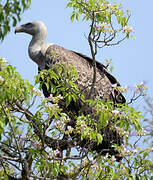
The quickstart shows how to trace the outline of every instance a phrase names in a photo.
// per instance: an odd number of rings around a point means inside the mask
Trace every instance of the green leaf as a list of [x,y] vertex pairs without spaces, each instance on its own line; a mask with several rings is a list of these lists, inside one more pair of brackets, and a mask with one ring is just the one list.
[[79,15],[80,14],[76,13],[76,20],[79,21]]
[[72,99],[72,97],[69,93],[66,97],[66,106],[67,106],[71,103]]
[[97,140],[98,144],[101,144],[103,140],[103,139],[102,135],[98,133],[97,136]]
[[71,18],[71,22],[75,21],[74,20],[75,14],[72,14]]
[[143,155],[143,159],[147,158],[145,157],[149,155],[148,152],[144,152]]

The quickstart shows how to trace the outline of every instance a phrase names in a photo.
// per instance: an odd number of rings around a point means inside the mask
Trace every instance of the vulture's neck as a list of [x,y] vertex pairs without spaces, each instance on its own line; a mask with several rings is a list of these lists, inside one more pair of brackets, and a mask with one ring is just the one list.
[[43,57],[46,55],[41,53],[41,49],[44,43],[45,37],[43,36],[38,35],[34,35],[32,38],[31,42],[30,42],[28,50],[30,58],[36,63],[37,63],[39,67],[40,66],[45,62],[43,62],[45,58]]

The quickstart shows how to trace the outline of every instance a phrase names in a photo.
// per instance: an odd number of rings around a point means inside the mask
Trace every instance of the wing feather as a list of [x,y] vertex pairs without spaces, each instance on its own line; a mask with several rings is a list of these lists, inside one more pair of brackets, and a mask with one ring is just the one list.
[[[93,73],[93,59],[82,54],[77,52],[68,50],[62,47],[55,45],[50,45],[46,52],[46,58],[45,69],[49,69],[53,64],[56,64],[65,63],[69,65],[73,65],[76,69],[78,73],[79,78],[78,76],[77,82],[76,82],[79,88],[86,96],[86,98],[89,91],[92,83]],[[94,90],[92,98],[99,96],[104,99],[107,99],[112,100],[116,103],[125,103],[125,99],[123,95],[117,90],[113,88],[112,84],[117,84],[119,87],[120,85],[113,75],[107,72],[106,67],[101,63],[97,61],[96,60],[97,69],[96,76],[97,76],[95,89]]]

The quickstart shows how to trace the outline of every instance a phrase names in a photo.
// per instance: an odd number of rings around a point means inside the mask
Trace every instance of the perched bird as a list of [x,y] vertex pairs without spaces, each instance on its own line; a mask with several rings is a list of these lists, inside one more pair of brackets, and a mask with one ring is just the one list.
[[[45,69],[49,69],[52,65],[56,64],[60,64],[64,63],[68,65],[73,65],[78,73],[78,77],[76,81],[78,88],[85,96],[87,99],[93,80],[93,59],[82,54],[74,51],[68,50],[60,46],[45,42],[46,37],[47,33],[47,29],[44,23],[40,21],[34,21],[22,25],[15,28],[15,33],[23,32],[32,35],[32,39],[29,45],[28,52],[31,59],[38,65],[39,71]],[[90,98],[95,99],[98,95],[101,99],[110,100],[115,104],[120,103],[125,103],[125,98],[120,92],[120,91],[113,87],[113,85],[120,86],[119,82],[109,73],[107,71],[106,67],[100,62],[96,61],[96,79],[95,86]],[[50,92],[44,84],[42,87],[45,97],[49,97]],[[73,103],[68,106],[75,109],[73,109],[76,113],[80,109],[74,105],[74,101]],[[103,142],[103,147],[104,145],[106,149],[109,146],[107,142]],[[51,79],[51,86],[53,82]],[[114,141],[111,139],[110,137],[110,141]]]

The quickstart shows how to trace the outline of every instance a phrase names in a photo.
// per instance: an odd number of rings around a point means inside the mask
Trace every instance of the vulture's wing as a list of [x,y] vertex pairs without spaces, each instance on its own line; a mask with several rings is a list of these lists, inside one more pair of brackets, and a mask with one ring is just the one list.
[[[97,61],[96,62],[96,66],[100,71],[104,72],[104,73],[110,81],[112,85],[115,84],[118,86],[120,86],[120,84],[114,76],[112,76],[109,72],[108,73],[106,69],[108,68],[101,63]],[[115,89],[117,90],[113,90],[115,91],[115,98],[117,103],[125,103],[126,101],[124,97],[119,90]],[[92,66],[93,64],[93,59],[81,53],[80,53],[73,51],[71,52],[73,52],[87,60]]]
[[[108,73],[106,69],[107,69],[107,67],[103,65],[103,64],[98,61],[96,61],[96,66],[100,71],[104,71],[104,72],[112,84],[116,84],[120,86],[119,82],[116,80],[116,78],[109,73]],[[81,53],[80,53],[73,51],[71,52],[73,52],[87,60],[92,66],[93,64],[93,59]]]
[[[93,75],[93,60],[90,58],[84,55],[83,54],[68,50],[62,47],[55,45],[50,45],[46,52],[45,69],[49,69],[53,64],[56,64],[65,63],[69,65],[73,65],[76,69],[78,73],[78,78],[76,82],[80,91],[82,91],[85,95],[87,97],[91,87]],[[106,71],[106,67],[102,64],[101,63],[96,61],[97,66],[96,77],[96,82],[94,91],[91,98],[95,98],[96,96],[100,96],[101,98],[106,99],[112,100],[116,103],[124,103],[125,99],[123,95],[117,90],[112,87],[112,84],[117,84],[119,87],[119,84],[117,80],[110,74]]]

